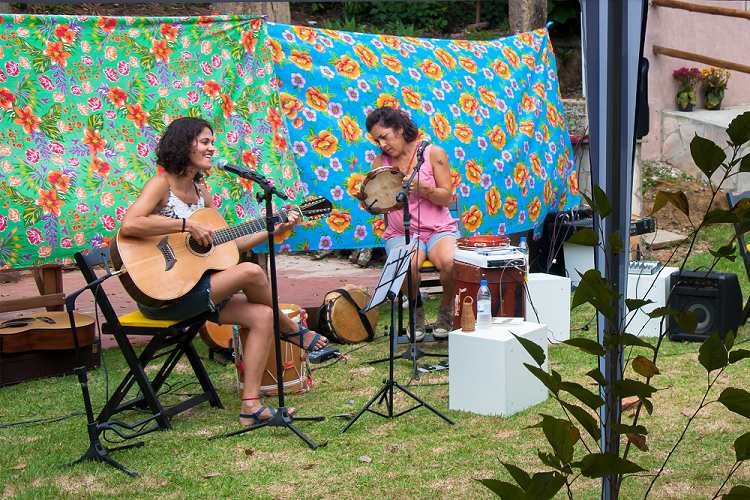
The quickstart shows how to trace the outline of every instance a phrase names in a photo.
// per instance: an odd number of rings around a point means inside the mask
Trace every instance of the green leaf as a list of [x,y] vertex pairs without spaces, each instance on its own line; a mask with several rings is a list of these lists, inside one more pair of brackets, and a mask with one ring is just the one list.
[[563,382],[561,385],[562,390],[566,391],[575,397],[584,404],[593,410],[596,410],[604,404],[604,400],[598,395],[578,384],[574,382]]
[[591,454],[584,456],[581,462],[581,474],[589,478],[599,478],[622,474],[631,474],[647,470],[634,463],[620,457],[617,454],[610,452],[605,453]]
[[540,368],[534,366],[524,362],[524,366],[536,377],[552,392],[556,395],[558,394],[560,389],[561,389],[559,381],[552,375],[549,374]]
[[609,380],[608,382],[598,368],[595,368],[586,373],[586,374],[597,382],[600,386],[605,386],[609,385]]
[[736,486],[732,487],[728,494],[722,495],[722,500],[750,500],[750,487],[745,486],[741,485]]
[[734,146],[740,146],[749,141],[750,141],[750,110],[734,118],[730,123],[727,129],[727,133],[729,136],[731,141]]
[[518,487],[508,482],[491,479],[482,479],[484,480],[479,480],[482,484],[493,492],[503,500],[516,500],[524,497],[524,491]]
[[657,389],[642,382],[630,379],[623,379],[614,381],[613,386],[613,392],[617,397],[622,398],[636,396],[640,399],[648,398],[655,393]]
[[734,345],[735,340],[735,336],[733,332],[730,330],[726,335],[724,340],[724,344],[728,352],[729,351],[730,351]]
[[574,417],[596,442],[600,441],[601,435],[599,421],[584,409],[578,406],[563,401],[562,404]]
[[736,455],[737,462],[750,459],[750,432],[749,432],[742,435],[736,439],[734,443],[734,447]]
[[32,67],[36,73],[43,73],[49,70],[51,63],[51,58],[43,55],[40,55],[33,58],[32,63]]
[[193,106],[188,109],[188,116],[196,118],[202,118],[202,113],[200,107],[196,106]]
[[605,352],[604,348],[596,341],[589,339],[577,337],[576,338],[572,338],[565,341],[562,343],[576,347],[583,352],[597,356],[603,356]]
[[653,404],[648,399],[644,398],[639,398],[639,399],[641,403],[647,411],[650,416],[653,412]]
[[43,215],[43,207],[39,206],[27,206],[24,210],[23,216],[24,226],[29,227],[35,225],[40,220]]
[[558,492],[566,483],[566,479],[564,475],[558,473],[554,473],[553,478],[549,481],[545,490],[540,494],[538,498],[542,500],[550,500],[555,497]]
[[690,144],[691,156],[698,167],[709,179],[726,158],[726,153],[717,145],[712,141],[696,135],[692,140]]
[[737,255],[734,255],[736,251],[736,247],[731,244],[720,247],[717,251],[709,249],[709,253],[714,257],[718,259],[724,258],[732,262],[736,260]]
[[628,434],[638,434],[647,435],[648,432],[645,426],[639,425],[629,425],[614,423],[610,424],[610,426],[614,432],[621,435]]
[[593,192],[594,200],[596,204],[597,208],[597,212],[601,219],[605,219],[609,215],[611,214],[612,208],[611,204],[606,194],[596,183],[593,187]]
[[546,361],[546,356],[542,347],[536,343],[530,340],[521,337],[512,332],[510,332],[520,343],[526,351],[534,360],[540,367]]
[[513,478],[520,487],[525,491],[527,490],[529,485],[531,482],[531,477],[527,472],[520,468],[516,466],[506,462],[502,462],[503,465]]
[[555,475],[555,472],[544,472],[540,473],[536,473],[532,476],[531,481],[525,493],[525,498],[541,499],[540,500],[552,498],[559,488],[559,486],[551,496],[546,496],[549,487]]
[[62,141],[63,137],[58,128],[56,124],[46,120],[43,120],[39,125],[41,132],[48,137],[54,140],[58,141]]
[[608,239],[609,251],[610,255],[613,255],[619,252],[623,249],[623,241],[621,236],[619,230],[617,230],[610,235]]
[[626,333],[620,333],[618,340],[618,344],[625,346],[636,346],[645,347],[655,351],[655,347],[653,345],[639,337],[632,334]]
[[732,387],[728,387],[723,391],[718,399],[726,408],[733,412],[750,419],[750,393],[744,390]]
[[729,210],[720,209],[716,209],[707,213],[701,225],[706,226],[712,224],[735,224],[741,222],[740,218],[737,214],[733,213]]
[[715,370],[726,367],[728,363],[728,356],[727,349],[717,333],[705,340],[701,345],[699,349],[699,355],[698,359],[700,363],[709,373]]
[[635,299],[626,299],[625,302],[626,306],[630,312],[637,310],[648,304],[655,303],[651,300]]
[[733,364],[743,359],[750,358],[750,350],[743,349],[739,349],[729,353],[729,364]]
[[542,414],[543,419],[541,426],[549,443],[557,455],[561,460],[563,464],[569,463],[573,457],[573,440],[570,431],[571,424],[568,420],[559,419],[546,415]]
[[591,247],[597,247],[599,244],[599,237],[593,229],[589,228],[582,228],[575,232],[565,243],[568,243]]
[[678,313],[674,314],[674,318],[678,325],[682,328],[687,332],[692,334],[695,333],[698,324],[698,320],[696,314],[692,311],[687,311],[683,313]]
[[654,205],[650,214],[651,216],[663,208],[668,203],[670,203],[687,216],[689,217],[689,203],[685,194],[681,191],[674,193],[660,191],[657,195]]
[[748,154],[741,158],[739,171],[742,172],[750,172],[750,154]]

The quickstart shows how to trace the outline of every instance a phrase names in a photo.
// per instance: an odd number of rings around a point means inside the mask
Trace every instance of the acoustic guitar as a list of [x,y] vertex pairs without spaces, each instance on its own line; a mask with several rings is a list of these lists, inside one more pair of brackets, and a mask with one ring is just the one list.
[[[182,296],[192,289],[207,270],[224,270],[235,266],[239,261],[239,251],[233,239],[266,230],[265,217],[255,218],[230,227],[216,210],[207,208],[198,210],[189,217],[214,230],[214,243],[208,247],[201,246],[189,233],[175,233],[163,236],[139,237],[125,237],[118,231],[110,243],[110,257],[116,270],[126,269],[125,273],[119,275],[122,284],[128,294],[138,303],[148,307],[161,307]],[[330,213],[332,208],[331,201],[321,197],[307,201],[298,206],[273,214],[285,223],[293,210],[305,217],[315,217]],[[164,218],[152,214],[151,218]]]
[[[15,353],[36,350],[58,350],[75,348],[68,312],[40,312],[26,315],[0,323],[0,353]],[[94,341],[95,337],[94,319],[82,314],[74,313],[74,318],[80,347],[90,346]]]

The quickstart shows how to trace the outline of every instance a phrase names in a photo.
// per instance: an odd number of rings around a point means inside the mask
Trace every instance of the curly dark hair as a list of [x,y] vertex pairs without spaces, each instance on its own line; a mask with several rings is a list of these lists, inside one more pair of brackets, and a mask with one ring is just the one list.
[[[197,137],[207,128],[213,133],[213,127],[204,119],[192,117],[181,117],[171,123],[157,145],[155,152],[157,164],[163,167],[165,171],[178,176],[184,175],[189,162],[189,154],[193,148],[193,144]],[[194,180],[198,181],[203,177],[200,171]]]
[[408,144],[412,142],[419,136],[419,130],[406,113],[389,106],[383,106],[374,110],[367,116],[365,124],[368,132],[376,125],[386,128],[390,128],[394,130],[400,130]]

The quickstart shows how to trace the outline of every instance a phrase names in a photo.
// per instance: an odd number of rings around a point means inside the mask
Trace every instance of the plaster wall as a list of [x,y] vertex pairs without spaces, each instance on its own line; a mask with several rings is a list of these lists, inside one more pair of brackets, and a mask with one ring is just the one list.
[[[708,67],[703,64],[661,55],[655,55],[651,49],[655,45],[680,50],[750,66],[750,20],[690,12],[671,8],[649,6],[644,53],[650,64],[648,77],[650,117],[650,130],[642,146],[642,160],[662,159],[662,110],[676,110],[675,98],[678,86],[672,75],[673,71],[682,67]],[[744,104],[750,104],[750,74],[732,71],[722,107]],[[691,3],[750,11],[750,1],[722,1],[690,0]],[[699,88],[696,108],[703,108],[703,97]]]

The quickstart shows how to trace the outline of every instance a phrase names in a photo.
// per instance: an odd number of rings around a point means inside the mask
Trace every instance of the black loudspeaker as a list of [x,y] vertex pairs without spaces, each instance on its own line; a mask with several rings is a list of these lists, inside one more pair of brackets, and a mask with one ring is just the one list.
[[743,308],[742,295],[737,276],[733,274],[702,271],[683,271],[682,275],[678,277],[678,271],[672,274],[671,279],[673,290],[672,296],[669,306],[678,311],[691,311],[695,313],[698,319],[698,326],[693,334],[686,332],[670,317],[670,325],[668,329],[668,335],[671,340],[703,342],[718,331],[722,342],[730,330],[736,335],[739,326]]

